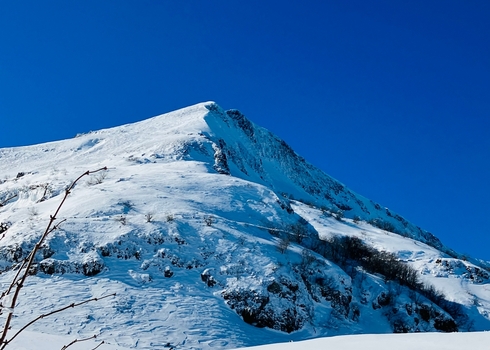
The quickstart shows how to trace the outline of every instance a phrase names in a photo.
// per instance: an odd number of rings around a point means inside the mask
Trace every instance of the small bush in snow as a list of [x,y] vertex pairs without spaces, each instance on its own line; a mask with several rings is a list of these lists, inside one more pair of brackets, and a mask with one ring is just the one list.
[[40,187],[44,189],[44,191],[42,196],[38,201],[38,202],[42,202],[48,199],[50,195],[53,190],[51,185],[49,183],[45,183],[39,186]]
[[401,284],[417,290],[422,287],[419,281],[417,271],[397,258],[395,254],[383,251],[379,251],[366,245],[359,237],[335,236],[323,243],[319,243],[314,249],[317,253],[321,254],[328,259],[344,267],[354,262],[360,265],[368,272],[382,274],[386,280],[393,280]]
[[214,220],[213,216],[206,216],[204,219],[205,224],[208,226],[212,226],[213,222],[214,224]]
[[115,220],[119,222],[123,225],[126,225],[127,223],[126,217],[125,216],[121,216],[115,219]]
[[96,185],[103,183],[103,182],[107,176],[107,173],[108,172],[104,171],[99,173],[98,174],[93,176],[87,181],[87,185],[91,186]]
[[154,214],[152,213],[149,213],[145,214],[146,223],[147,222],[152,222],[153,218],[154,218]]
[[395,227],[392,223],[385,221],[381,219],[372,219],[367,222],[373,226],[374,226],[383,230],[395,233],[397,233]]

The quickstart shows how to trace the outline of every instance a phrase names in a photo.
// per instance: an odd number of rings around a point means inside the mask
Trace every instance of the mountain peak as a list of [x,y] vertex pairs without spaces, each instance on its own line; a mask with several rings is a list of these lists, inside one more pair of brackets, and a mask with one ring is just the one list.
[[74,167],[85,164],[97,167],[108,161],[118,165],[124,165],[129,161],[145,163],[187,160],[201,162],[218,173],[225,174],[264,185],[286,198],[300,200],[306,203],[314,203],[318,206],[339,213],[348,218],[357,218],[374,223],[380,227],[421,241],[438,248],[444,247],[437,238],[384,207],[353,192],[340,182],[334,179],[306,161],[300,156],[285,142],[267,130],[256,125],[235,109],[225,111],[212,100],[187,107],[138,122],[78,135],[73,139],[31,146],[0,150],[0,156],[9,166],[7,172],[14,174],[33,170],[25,168],[27,164],[39,171],[59,166]]

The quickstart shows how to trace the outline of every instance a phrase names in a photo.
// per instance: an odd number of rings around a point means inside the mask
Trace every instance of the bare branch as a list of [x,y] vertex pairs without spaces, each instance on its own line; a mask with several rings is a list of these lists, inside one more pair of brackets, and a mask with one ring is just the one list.
[[86,304],[93,301],[97,301],[110,297],[116,296],[116,292],[111,294],[97,298],[98,297],[93,298],[77,303],[73,303],[45,314],[40,315],[34,319],[29,322],[16,332],[9,340],[5,341],[3,345],[2,344],[2,349],[11,342],[23,331],[31,325],[39,320],[52,315],[66,310],[70,308],[72,308]]
[[94,348],[90,350],[95,350],[105,343],[103,340],[101,343]]
[[[23,269],[24,267],[30,259],[31,255],[33,254],[34,250],[25,258],[16,274],[16,275],[13,279],[8,289],[1,294],[1,298],[2,297],[9,294],[14,286],[17,284],[19,276],[23,270],[26,274],[29,270],[25,271]],[[59,227],[62,223],[66,221],[66,219],[63,219],[57,224],[51,228],[47,234],[49,235],[52,232],[59,228]]]
[[[21,290],[32,266],[33,265],[35,256],[48,235],[59,226],[54,224],[57,216],[71,191],[82,177],[101,171],[107,170],[107,166],[93,171],[87,171],[74,180],[69,187],[65,190],[65,194],[55,212],[54,215],[51,215],[47,226],[44,232],[30,253],[22,273],[19,272],[9,288],[9,292],[13,290],[14,295],[11,299],[10,305],[4,305],[4,307],[8,308],[9,312],[6,319],[0,339],[0,350],[4,350],[8,343],[6,340],[7,334],[10,328],[10,324],[13,316],[13,311],[17,302],[18,297]],[[19,333],[18,332],[14,337]]]
[[0,207],[3,207],[5,205],[11,200],[17,197],[18,195],[19,194],[15,194],[10,197],[6,199],[0,203]]
[[61,350],[65,350],[72,345],[78,342],[80,342],[87,341],[92,339],[96,339],[97,335],[93,335],[93,336],[87,338],[81,339],[76,339],[69,343],[70,344],[64,345],[61,349]]

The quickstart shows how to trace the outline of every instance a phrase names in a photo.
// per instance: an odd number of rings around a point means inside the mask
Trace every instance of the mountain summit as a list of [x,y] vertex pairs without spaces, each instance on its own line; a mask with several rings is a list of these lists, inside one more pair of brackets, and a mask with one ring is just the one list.
[[3,178],[0,184],[0,263],[2,284],[7,284],[37,241],[70,182],[88,169],[109,168],[76,185],[58,217],[66,221],[50,235],[42,247],[15,312],[14,327],[18,328],[37,315],[55,307],[116,292],[116,297],[80,307],[67,314],[58,314],[54,320],[44,319],[31,326],[36,331],[90,336],[96,333],[107,342],[126,347],[146,349],[190,349],[227,348],[339,334],[435,331],[490,330],[489,266],[474,260],[461,260],[459,255],[444,245],[433,235],[378,204],[357,194],[307,162],[278,137],[253,123],[237,110],[224,111],[215,102],[206,102],[135,123],[79,135],[72,139],[25,147],[0,149],[0,167]]

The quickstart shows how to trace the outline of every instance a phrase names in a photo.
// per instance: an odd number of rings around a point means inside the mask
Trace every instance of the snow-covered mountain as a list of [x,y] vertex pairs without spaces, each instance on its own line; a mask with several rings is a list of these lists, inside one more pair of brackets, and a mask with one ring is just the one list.
[[108,170],[83,178],[72,191],[57,218],[64,221],[43,244],[14,311],[13,328],[18,328],[38,315],[65,304],[116,293],[113,297],[86,304],[32,324],[31,330],[81,337],[99,334],[99,338],[117,346],[146,349],[190,349],[231,348],[341,334],[434,331],[490,330],[490,271],[486,262],[462,258],[432,235],[384,207],[353,192],[297,155],[283,140],[251,122],[237,110],[225,111],[210,101],[132,124],[80,135],[72,139],[26,147],[0,149],[0,234],[0,278],[5,288],[39,238],[71,182],[84,172],[106,166]]

